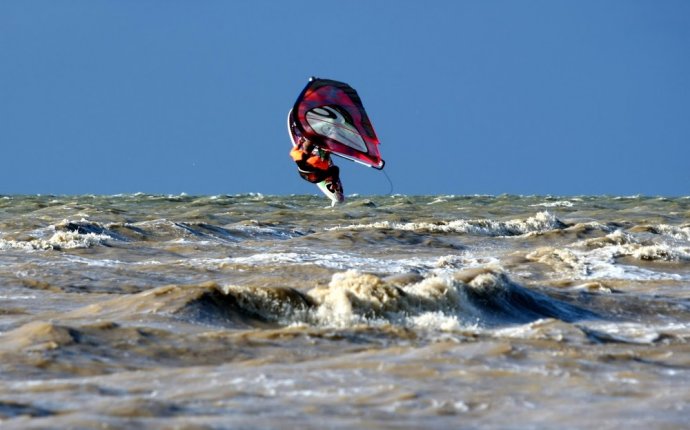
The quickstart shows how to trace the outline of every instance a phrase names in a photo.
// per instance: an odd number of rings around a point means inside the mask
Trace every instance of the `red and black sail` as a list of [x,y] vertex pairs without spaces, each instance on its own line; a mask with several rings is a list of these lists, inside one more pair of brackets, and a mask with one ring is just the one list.
[[342,82],[332,80],[316,78],[312,77],[297,99],[289,116],[289,126],[293,139],[297,136],[301,135],[313,142],[317,146],[334,154],[381,170],[384,164],[379,151],[379,141],[358,94],[351,86]]

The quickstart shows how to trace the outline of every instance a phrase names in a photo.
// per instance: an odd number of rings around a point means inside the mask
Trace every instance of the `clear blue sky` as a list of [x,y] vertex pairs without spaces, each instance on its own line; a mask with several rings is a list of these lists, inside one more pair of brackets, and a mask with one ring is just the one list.
[[[285,126],[286,114],[310,75],[346,81],[358,90],[382,143],[381,151],[397,194],[541,194],[690,195],[690,1],[578,0],[567,1],[361,0],[338,1],[272,0],[218,1],[190,0],[80,0],[64,1],[0,0],[0,194],[161,193],[213,194],[259,192],[266,194],[317,193],[316,187],[300,180],[288,155],[290,143]],[[390,189],[382,173],[339,159],[346,193],[385,194]]]

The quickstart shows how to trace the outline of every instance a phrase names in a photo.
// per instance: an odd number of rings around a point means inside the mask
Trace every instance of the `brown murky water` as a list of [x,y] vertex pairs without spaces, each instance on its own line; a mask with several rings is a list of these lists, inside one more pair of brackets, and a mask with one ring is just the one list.
[[433,196],[351,197],[345,205],[333,209],[317,196],[123,196],[0,196],[0,427],[5,428],[454,428],[686,428],[690,414],[690,198],[601,197]]

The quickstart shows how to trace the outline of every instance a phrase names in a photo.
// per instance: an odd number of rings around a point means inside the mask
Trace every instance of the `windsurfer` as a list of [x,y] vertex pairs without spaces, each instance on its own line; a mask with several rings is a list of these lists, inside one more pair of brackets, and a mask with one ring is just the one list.
[[[335,187],[341,187],[339,179],[339,169],[332,161],[328,152],[316,147],[310,140],[300,136],[290,152],[290,155],[296,163],[298,172],[302,178],[312,183],[318,183],[327,179]],[[336,190],[335,188],[332,192],[338,191],[342,192],[342,189]]]
[[378,149],[380,143],[355,89],[343,82],[312,77],[302,91],[288,114],[287,125],[293,148],[290,155],[297,164],[299,174],[304,179],[315,184],[331,201],[332,205],[344,202],[342,186],[339,177],[339,169],[331,160],[332,154],[377,169],[382,169],[385,164]]

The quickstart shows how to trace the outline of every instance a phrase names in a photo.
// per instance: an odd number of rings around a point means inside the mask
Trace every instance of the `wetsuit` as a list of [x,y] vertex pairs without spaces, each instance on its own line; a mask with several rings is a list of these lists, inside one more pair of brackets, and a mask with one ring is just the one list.
[[289,153],[297,165],[300,176],[307,181],[314,183],[320,182],[332,176],[334,183],[337,183],[339,178],[339,168],[332,164],[330,157],[328,153],[316,147],[310,142],[306,140],[301,140]]

